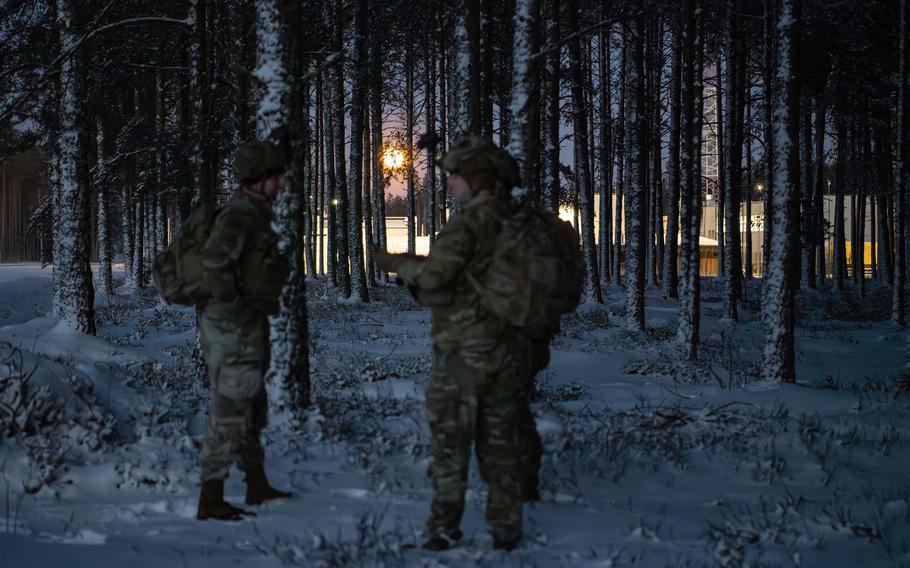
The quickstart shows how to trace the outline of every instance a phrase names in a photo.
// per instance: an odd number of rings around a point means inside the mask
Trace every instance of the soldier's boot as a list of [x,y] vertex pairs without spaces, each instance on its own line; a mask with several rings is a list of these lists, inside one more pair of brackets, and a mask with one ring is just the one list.
[[442,531],[431,534],[422,546],[425,549],[433,551],[443,551],[453,547],[463,536],[461,529],[455,529],[450,531]]
[[245,501],[247,505],[258,505],[268,500],[287,498],[292,498],[292,493],[280,491],[271,486],[268,481],[263,467],[261,465],[256,469],[246,472],[246,497]]
[[255,516],[254,512],[247,511],[231,505],[224,500],[224,480],[210,480],[203,482],[197,512],[197,519],[202,520],[210,519],[236,521],[241,519],[245,516]]

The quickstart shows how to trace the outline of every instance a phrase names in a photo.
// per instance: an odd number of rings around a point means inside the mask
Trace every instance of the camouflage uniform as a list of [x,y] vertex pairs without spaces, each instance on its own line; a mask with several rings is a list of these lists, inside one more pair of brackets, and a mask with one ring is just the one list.
[[267,400],[263,380],[269,361],[268,324],[267,315],[277,313],[279,292],[287,276],[287,263],[277,252],[277,239],[270,227],[271,217],[268,206],[256,203],[239,191],[217,216],[211,233],[202,251],[202,263],[205,270],[205,285],[212,297],[200,312],[199,332],[211,386],[213,403],[209,426],[204,437],[201,459],[203,481],[226,479],[231,463],[236,462],[241,470],[249,472],[262,466],[264,455],[259,436],[267,421]]
[[430,474],[435,490],[428,527],[429,535],[457,534],[463,512],[471,443],[475,441],[481,476],[489,485],[486,517],[496,541],[515,542],[521,534],[522,508],[527,481],[521,463],[534,470],[534,482],[540,458],[540,443],[528,405],[533,377],[541,363],[526,356],[529,341],[481,306],[478,295],[467,279],[466,273],[479,277],[490,260],[505,206],[489,192],[480,192],[450,219],[438,236],[428,257],[421,259],[403,255],[396,257],[395,267],[400,278],[417,292],[418,300],[432,307],[433,367],[426,395],[428,416],[432,434],[432,465]]

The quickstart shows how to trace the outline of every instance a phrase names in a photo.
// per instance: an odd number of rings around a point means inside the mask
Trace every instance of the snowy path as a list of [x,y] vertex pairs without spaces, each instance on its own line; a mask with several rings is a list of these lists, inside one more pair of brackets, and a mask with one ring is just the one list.
[[[893,401],[907,360],[906,333],[883,321],[825,320],[824,312],[843,302],[821,294],[802,297],[798,352],[799,385],[764,384],[757,379],[761,334],[756,320],[734,326],[718,321],[707,282],[702,362],[686,364],[672,344],[676,305],[648,293],[648,336],[627,331],[621,326],[622,293],[609,294],[610,326],[604,325],[605,311],[585,306],[566,320],[549,369],[539,376],[536,410],[547,448],[543,476],[544,502],[527,507],[524,543],[510,555],[491,550],[482,515],[485,489],[473,471],[461,547],[438,555],[416,549],[431,493],[425,476],[428,438],[422,399],[430,358],[427,312],[416,308],[401,289],[380,288],[377,302],[364,306],[327,300],[321,285],[312,286],[310,302],[314,340],[314,396],[322,409],[303,432],[290,432],[285,420],[275,419],[266,432],[268,467],[276,485],[295,488],[295,499],[258,508],[258,517],[237,524],[195,521],[198,442],[207,412],[207,392],[187,369],[192,312],[158,305],[152,297],[119,296],[99,302],[99,339],[73,335],[41,317],[49,306],[49,272],[30,266],[0,267],[0,313],[18,314],[0,320],[0,370],[37,368],[30,384],[44,384],[66,403],[66,420],[0,439],[0,546],[5,566],[336,566],[409,565],[440,566],[656,566],[749,565],[866,566],[910,565],[909,393]],[[240,473],[233,472],[226,490],[238,502],[244,493]],[[62,440],[62,455],[28,442],[49,437]],[[22,363],[9,355],[21,348]]]

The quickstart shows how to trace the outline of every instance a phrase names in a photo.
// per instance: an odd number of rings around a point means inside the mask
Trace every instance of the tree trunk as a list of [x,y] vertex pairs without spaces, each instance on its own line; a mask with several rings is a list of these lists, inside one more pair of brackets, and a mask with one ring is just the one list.
[[683,9],[682,45],[683,49],[681,93],[681,112],[682,138],[680,161],[682,179],[680,208],[681,226],[679,300],[679,323],[677,338],[689,360],[695,360],[698,356],[700,329],[700,310],[699,247],[701,199],[701,179],[700,156],[702,136],[703,86],[702,72],[703,67],[702,0],[686,0]]
[[521,170],[522,186],[527,194],[538,195],[538,185],[539,153],[536,148],[539,141],[539,71],[534,55],[539,49],[540,0],[518,0],[516,7],[513,46],[513,69],[510,110],[509,115],[511,122],[509,129],[510,137],[508,150],[517,161]]
[[[645,206],[647,187],[647,151],[645,146],[647,119],[644,97],[645,84],[644,69],[644,40],[645,28],[642,16],[637,16],[624,24],[624,40],[627,44],[626,91],[628,99],[626,103],[625,128],[629,136],[626,148],[626,207],[625,211],[626,225],[626,274],[627,296],[626,300],[627,320],[629,327],[643,331],[645,327],[644,300],[646,245],[645,232],[647,211]],[[633,10],[641,10],[644,4],[638,0],[629,7]]]
[[366,107],[367,0],[357,0],[355,4],[354,63],[354,83],[351,98],[351,139],[349,155],[350,181],[350,198],[352,202],[348,221],[352,279],[353,287],[360,301],[369,302],[369,294],[364,263],[363,222],[363,213],[362,194],[365,181],[363,175],[363,149],[364,115]]
[[[428,50],[425,65],[425,109],[426,131],[429,136],[436,132],[436,58],[434,37],[432,31],[428,34],[427,41]],[[427,203],[428,231],[430,242],[434,241],[438,230],[437,221],[438,216],[436,179],[436,161],[437,151],[436,144],[431,143],[426,146],[426,191]]]
[[[473,108],[476,101],[479,106],[478,93],[473,89],[477,85],[473,80],[472,66],[474,49],[473,40],[477,36],[470,33],[472,16],[476,14],[476,4],[479,0],[459,0],[455,13],[455,25],[453,35],[453,51],[455,55],[454,63],[449,76],[453,104],[449,108],[450,113],[449,128],[450,141],[454,141],[468,134],[476,133],[477,123],[472,121],[479,113],[479,108],[476,114]],[[412,93],[409,88],[407,92]]]
[[678,242],[680,231],[679,214],[680,198],[680,102],[683,50],[681,24],[672,24],[672,53],[669,108],[670,114],[668,155],[667,220],[664,261],[662,274],[664,294],[669,298],[678,298],[679,275],[678,270]]
[[825,285],[826,271],[826,247],[824,213],[824,197],[825,186],[824,173],[825,151],[824,145],[825,137],[826,110],[822,97],[817,97],[816,101],[815,146],[815,188],[813,205],[816,253],[816,287],[821,288]]
[[[623,257],[625,253],[626,245],[624,241],[623,213],[624,209],[623,199],[626,182],[625,167],[626,156],[625,139],[626,128],[624,123],[622,128],[618,129],[615,149],[616,163],[616,198],[614,206],[614,237],[613,276],[612,281],[619,286],[625,285],[622,276]],[[627,70],[629,55],[627,44],[624,37],[621,43],[619,91],[618,120],[626,120]]]
[[54,158],[55,182],[53,204],[53,314],[76,332],[95,334],[94,295],[88,258],[89,198],[87,185],[78,171],[85,140],[80,140],[80,129],[82,118],[83,75],[84,54],[77,52],[75,24],[76,10],[72,0],[57,0],[56,9],[57,26],[60,33],[60,54],[72,54],[63,57],[60,67],[60,92],[58,112],[59,127]]
[[[493,40],[493,20],[491,12],[492,0],[479,0],[479,66],[481,90],[479,103],[479,131],[480,135],[492,140],[494,132],[493,127],[494,73],[493,68],[494,51]],[[505,126],[504,122],[500,120],[501,127]]]
[[746,160],[746,191],[745,206],[746,208],[745,219],[746,226],[745,231],[745,250],[744,254],[745,258],[744,277],[747,281],[752,279],[754,274],[753,264],[752,207],[752,199],[753,195],[752,191],[754,180],[753,174],[752,151],[752,134],[751,130],[752,126],[752,119],[751,86],[745,90],[746,104],[746,125],[750,131],[744,133]]
[[338,207],[335,156],[335,129],[334,97],[332,93],[332,75],[337,71],[330,69],[324,82],[323,103],[323,127],[325,162],[325,184],[326,188],[325,205],[328,226],[327,243],[327,258],[328,270],[332,286],[337,288],[341,282],[338,258]]
[[345,92],[344,69],[345,64],[343,35],[344,21],[344,1],[336,0],[335,33],[335,50],[340,56],[335,65],[333,78],[335,82],[333,99],[335,119],[334,123],[335,133],[334,137],[336,194],[337,204],[337,252],[338,258],[337,265],[340,294],[342,298],[349,298],[351,294],[351,248],[349,212],[350,205],[349,200],[348,179],[345,160]]
[[[610,42],[611,38],[611,29],[607,27],[600,32],[598,53],[599,67],[599,83],[600,87],[599,100],[600,121],[599,140],[600,175],[599,240],[599,259],[600,279],[603,287],[611,281],[611,267],[613,251],[612,242],[612,198],[613,176],[613,154],[612,143],[613,133],[611,65],[612,53]],[[601,18],[606,19],[608,15],[607,2],[603,1],[601,5]]]
[[[373,151],[372,156],[373,182],[374,224],[374,236],[379,250],[386,250],[387,244],[386,236],[384,176],[381,157],[383,148],[382,130],[383,126],[383,117],[382,94],[383,90],[382,67],[382,53],[379,41],[371,43],[370,101],[370,121]],[[376,277],[381,280],[383,273],[376,266]]]
[[773,101],[774,151],[774,188],[771,213],[774,227],[766,276],[765,295],[763,303],[763,319],[767,329],[764,353],[763,377],[767,380],[795,382],[795,339],[794,335],[795,313],[795,280],[792,271],[797,261],[797,250],[794,246],[793,231],[797,230],[799,186],[799,158],[798,147],[799,125],[799,86],[792,72],[798,68],[797,55],[800,20],[800,0],[781,0],[777,22],[777,60]]
[[765,170],[765,183],[763,199],[763,230],[762,265],[763,287],[766,283],[766,271],[769,261],[770,245],[774,229],[774,220],[771,214],[773,194],[775,189],[774,168],[773,162],[775,154],[774,149],[773,116],[772,112],[774,95],[775,49],[774,34],[776,18],[775,10],[776,0],[764,0],[764,34],[765,38],[763,83],[764,89],[764,132],[765,150],[764,154]]
[[[544,175],[544,204],[550,212],[558,212],[560,203],[560,111],[560,76],[561,70],[559,49],[553,49],[546,55],[547,95],[547,124]],[[560,41],[560,27],[559,22],[561,2],[555,1],[550,3],[551,11],[547,23],[547,33],[548,43],[552,45]]]
[[727,105],[725,103],[726,90],[722,79],[721,60],[718,58],[715,81],[716,127],[717,183],[715,194],[715,212],[716,234],[718,245],[717,279],[723,282],[725,270],[727,249],[725,239],[725,203],[727,190],[726,151],[727,138],[725,110]]
[[279,137],[279,129],[286,127],[300,137],[290,141],[292,159],[287,176],[288,182],[280,192],[273,206],[279,242],[278,249],[287,259],[290,271],[279,298],[279,314],[270,318],[270,366],[267,374],[269,382],[277,387],[272,398],[280,407],[290,408],[298,420],[302,419],[306,408],[310,405],[310,382],[308,325],[305,290],[305,275],[302,263],[303,223],[306,160],[309,153],[309,134],[306,122],[309,114],[307,96],[308,86],[304,79],[304,47],[298,35],[292,31],[302,25],[302,15],[298,9],[289,8],[287,26],[282,20],[279,0],[263,0],[257,3],[257,65],[256,76],[262,78],[263,90],[256,116],[257,138],[287,143]]
[[416,206],[415,185],[413,161],[413,139],[415,119],[414,104],[414,82],[413,78],[414,68],[413,48],[409,40],[406,50],[405,60],[406,88],[406,129],[405,133],[406,141],[406,165],[407,171],[406,175],[407,193],[407,241],[408,253],[416,254]]
[[195,125],[194,142],[191,161],[194,177],[194,192],[192,202],[194,206],[204,200],[214,199],[211,183],[212,169],[206,146],[208,141],[210,104],[209,103],[210,81],[208,40],[206,28],[206,0],[192,0],[188,19],[193,29],[193,38],[190,51],[190,89],[194,104],[193,112]]
[[115,294],[112,272],[112,251],[111,218],[112,214],[110,208],[111,194],[109,188],[113,180],[109,179],[109,172],[107,167],[109,140],[107,134],[106,121],[101,117],[97,122],[97,168],[94,178],[97,200],[97,240],[98,244],[100,293],[109,296]]
[[650,115],[647,120],[649,127],[649,145],[651,152],[651,161],[649,173],[648,226],[646,234],[648,260],[647,269],[647,282],[649,287],[654,288],[660,286],[659,273],[663,252],[662,177],[662,136],[661,109],[663,42],[664,29],[659,20],[651,25],[653,29],[649,61],[649,87]]
[[[583,254],[585,263],[586,279],[585,295],[588,302],[603,303],[597,267],[597,253],[594,236],[594,216],[593,189],[590,178],[590,163],[587,121],[587,110],[584,97],[584,72],[581,53],[581,40],[570,42],[569,47],[572,88],[573,120],[573,139],[574,151],[577,158],[576,178],[578,185],[580,206],[582,213]],[[577,29],[578,13],[578,3],[574,0],[569,0],[567,5],[568,15],[568,25],[570,29]]]
[[910,7],[907,0],[901,0],[899,45],[900,64],[897,111],[897,139],[895,173],[894,208],[894,234],[895,254],[892,299],[892,320],[901,325],[906,325],[908,308],[907,303],[908,287],[907,240],[910,236],[908,228],[907,196],[908,178],[910,171],[908,167],[908,149],[910,149],[910,123],[908,123],[908,104],[910,104],[910,38],[910,32],[907,28],[907,20],[910,15]]
[[815,268],[815,250],[814,237],[816,233],[814,224],[812,172],[812,114],[809,95],[804,93],[800,113],[800,196],[800,289],[814,288],[816,283]]
[[727,66],[725,79],[727,143],[724,166],[726,181],[724,211],[724,241],[725,245],[723,291],[724,317],[738,321],[737,304],[741,297],[742,260],[740,230],[743,124],[744,72],[745,60],[742,41],[742,28],[738,17],[739,4],[734,0],[727,0],[727,23],[725,37],[725,47]]
[[832,277],[834,290],[843,292],[846,276],[845,216],[844,193],[846,180],[847,142],[847,129],[844,117],[838,117],[836,131],[837,158],[836,167],[834,226],[834,244]]
[[366,277],[368,286],[373,287],[377,285],[376,268],[373,256],[373,251],[377,245],[374,229],[373,184],[374,177],[373,169],[376,163],[374,155],[379,149],[373,147],[369,105],[368,102],[363,110],[365,122],[363,136],[364,156],[363,183],[364,217],[363,224],[365,236]]

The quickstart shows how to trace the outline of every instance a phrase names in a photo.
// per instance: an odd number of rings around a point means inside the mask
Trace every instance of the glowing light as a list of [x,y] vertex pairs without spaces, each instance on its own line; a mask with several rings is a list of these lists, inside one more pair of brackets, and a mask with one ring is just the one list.
[[573,209],[568,207],[560,207],[558,216],[561,220],[569,222],[574,224],[575,213]]
[[756,185],[756,189],[760,191],[764,189],[764,185],[761,183],[759,183]]
[[388,147],[383,152],[382,157],[383,165],[388,169],[393,170],[401,168],[405,162],[405,155],[402,150],[394,147]]
[[331,203],[333,206],[337,206],[338,204],[338,199],[333,199],[331,202]]

